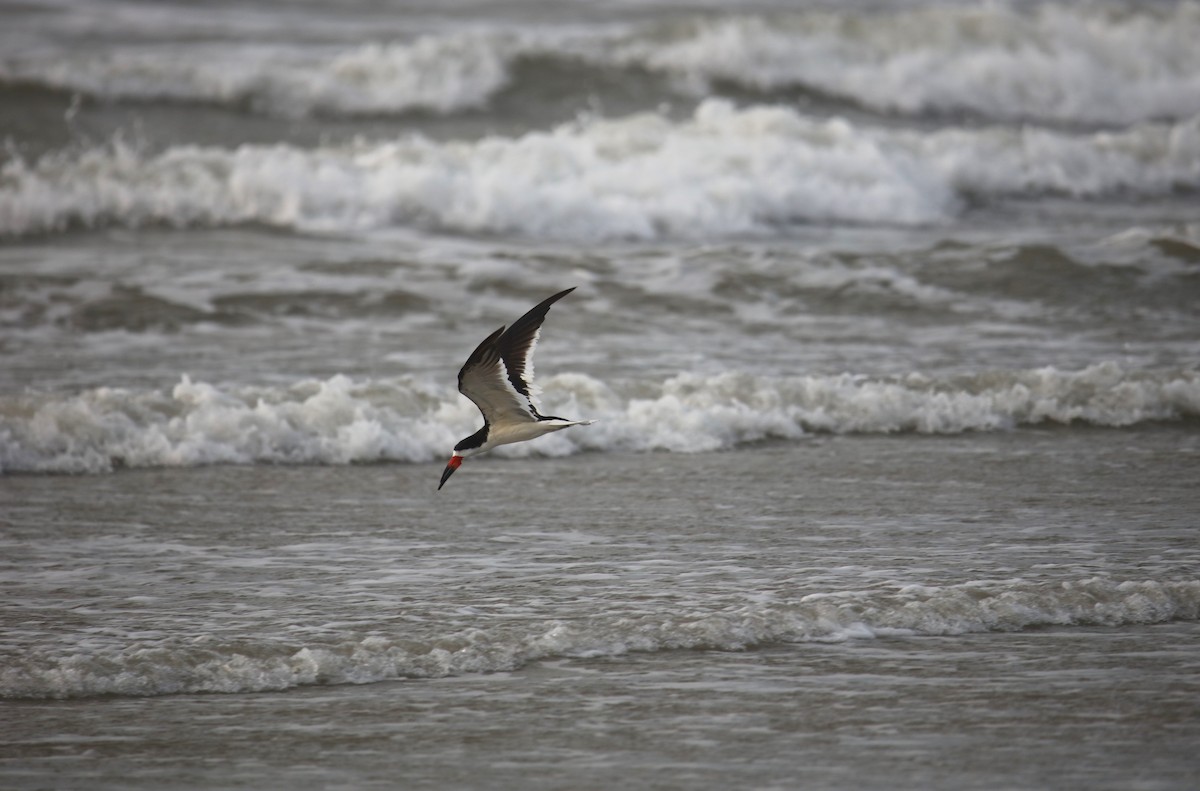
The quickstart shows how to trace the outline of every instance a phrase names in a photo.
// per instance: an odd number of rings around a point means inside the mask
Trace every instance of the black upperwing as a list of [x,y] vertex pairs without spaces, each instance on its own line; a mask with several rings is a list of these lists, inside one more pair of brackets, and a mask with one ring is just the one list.
[[538,304],[510,326],[498,339],[497,346],[507,371],[508,379],[513,388],[529,402],[534,415],[540,417],[532,402],[538,391],[533,384],[533,354],[540,334],[540,330],[550,307],[557,301],[573,291],[573,286],[550,297]]
[[533,384],[533,367],[532,358],[543,322],[552,304],[574,290],[573,286],[550,297],[540,303],[507,328],[501,327],[485,339],[472,353],[459,372],[459,390],[479,407],[486,422],[501,419],[523,421],[542,419],[532,401],[537,391]]

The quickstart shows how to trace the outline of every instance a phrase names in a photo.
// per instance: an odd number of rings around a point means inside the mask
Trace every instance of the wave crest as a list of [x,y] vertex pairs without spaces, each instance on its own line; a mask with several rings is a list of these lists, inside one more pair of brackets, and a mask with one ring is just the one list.
[[1036,129],[951,129],[930,133],[858,126],[842,119],[817,120],[783,107],[736,108],[726,101],[708,100],[688,119],[676,122],[653,113],[614,120],[590,119],[514,138],[492,137],[473,142],[435,142],[418,136],[391,142],[315,148],[244,145],[232,150],[184,145],[150,156],[120,142],[83,151],[51,153],[32,163],[15,158],[0,169],[0,234],[37,234],[72,227],[165,225],[204,227],[251,223],[306,231],[351,232],[412,225],[471,233],[513,233],[533,237],[587,240],[715,237],[766,232],[789,224],[819,221],[916,225],[945,223],[960,213],[967,201],[1056,194],[1095,199],[1124,193],[1167,197],[1177,190],[1200,189],[1200,116],[1177,124],[1148,124],[1119,133],[1077,135]]
[[0,81],[28,83],[110,99],[188,101],[221,104],[284,117],[380,115],[417,111],[448,113],[480,107],[509,81],[513,37],[467,33],[455,36],[424,36],[408,42],[371,43],[348,49],[309,47],[301,50],[274,46],[209,45],[189,48],[150,46],[124,48],[100,55],[55,52],[55,57],[15,58],[0,63]]
[[729,16],[696,20],[650,36],[633,38],[615,49],[619,61],[679,76],[697,92],[708,93],[719,80],[769,94],[799,87],[880,111],[910,114],[971,112],[986,118],[1105,124],[1135,123],[1156,118],[1185,118],[1200,112],[1200,55],[1193,43],[1200,28],[1200,3],[1182,3],[1162,8],[1106,6],[1100,3],[1043,3],[1024,9],[1007,4],[955,7],[900,8],[865,17],[859,12],[816,11],[778,16]]
[[[768,377],[735,372],[710,376],[683,374],[659,383],[633,383],[628,394],[580,373],[547,378],[543,397],[550,412],[600,420],[592,426],[497,450],[502,456],[567,455],[585,450],[699,452],[719,450],[765,439],[796,439],[810,432],[948,434],[1051,423],[1116,427],[1200,417],[1200,373],[1195,371],[1131,372],[1107,362],[1074,372],[1050,368],[1008,372],[1000,371],[937,379],[916,374],[885,380],[847,374],[836,376]],[[221,387],[185,378],[168,391],[103,388],[61,396],[25,395],[0,398],[0,472],[100,473],[119,467],[191,466],[228,463],[340,464],[382,461],[423,462],[437,459],[478,426],[478,411],[448,388],[409,379],[356,382],[342,375],[323,381],[304,381],[289,387]]]
[[480,26],[468,32],[379,41],[355,47],[313,43],[300,48],[256,43],[129,46],[101,54],[57,49],[19,53],[0,61],[0,81],[38,85],[112,99],[210,102],[282,116],[396,114],[417,110],[452,114],[486,105],[515,81],[520,59],[541,59],[547,69],[529,71],[518,88],[536,97],[548,73],[583,61],[615,81],[637,80],[639,72],[665,76],[678,93],[702,97],[732,86],[776,99],[803,89],[884,113],[971,113],[987,118],[1117,125],[1200,114],[1200,57],[1194,43],[1200,33],[1200,3],[1184,2],[1160,5],[1044,2],[1032,6],[1006,3],[846,11],[822,9],[761,15],[735,14],[678,17],[662,23],[613,25],[587,30],[550,26]]
[[682,649],[740,650],[769,643],[831,641],[902,634],[940,636],[1052,626],[1113,626],[1160,623],[1200,618],[1200,581],[1124,581],[1096,578],[1054,584],[1023,580],[982,581],[943,586],[908,586],[726,603],[710,608],[692,604],[651,612],[614,610],[581,621],[479,626],[434,636],[344,633],[309,644],[265,639],[230,642],[207,636],[134,641],[124,645],[76,652],[37,647],[0,665],[0,698],[65,698],[110,695],[140,696],[206,692],[235,693],[277,690],[313,684],[358,684],[405,678],[428,678],[517,669],[533,661],[561,657],[594,657]]

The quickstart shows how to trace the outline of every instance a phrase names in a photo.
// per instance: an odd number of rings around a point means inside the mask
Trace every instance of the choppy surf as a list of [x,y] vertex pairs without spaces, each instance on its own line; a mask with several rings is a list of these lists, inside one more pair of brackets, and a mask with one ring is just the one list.
[[837,119],[817,119],[779,105],[744,108],[713,98],[681,122],[653,113],[612,120],[593,118],[518,137],[488,137],[474,142],[441,142],[419,137],[304,149],[284,144],[225,148],[181,146],[150,154],[124,142],[44,155],[34,161],[12,158],[0,169],[0,234],[19,236],[81,228],[160,225],[181,228],[255,224],[297,231],[349,233],[394,227],[591,241],[761,234],[791,224],[822,221],[922,225],[945,223],[959,216],[971,202],[1059,195],[1088,200],[1133,195],[1157,199],[1200,188],[1200,118],[1143,124],[1118,132],[1066,132],[1032,128],[952,128],[931,132],[892,129]]
[[[207,102],[237,110],[293,117],[317,114],[347,116],[417,112],[464,113],[494,104],[504,92],[538,94],[553,73],[582,63],[597,71],[592,83],[659,80],[664,100],[737,92],[789,99],[808,94],[879,113],[964,113],[983,118],[1122,125],[1155,119],[1184,118],[1200,112],[1200,57],[1193,43],[1200,34],[1200,4],[1065,2],[839,10],[832,8],[779,13],[696,16],[664,22],[484,27],[406,35],[366,29],[339,43],[335,26],[325,26],[329,40],[303,46],[259,40],[238,29],[213,31],[227,41],[133,42],[113,52],[48,53],[27,42],[14,42],[12,54],[0,61],[0,82],[74,92],[105,101]],[[211,29],[215,21],[196,19],[192,25]]]
[[[812,433],[891,433],[950,434],[1052,424],[1115,427],[1200,418],[1200,372],[1195,370],[1129,371],[1109,362],[1080,370],[1037,369],[936,377],[914,373],[903,377],[835,376],[764,376],[733,372],[714,375],[682,374],[665,380],[611,384],[583,374],[560,374],[545,380],[543,399],[550,411],[599,420],[585,430],[552,435],[527,446],[499,450],[500,455],[567,455],[582,451],[661,451],[689,453],[721,450],[760,440],[796,440]],[[475,407],[443,385],[416,379],[357,380],[340,375],[327,380],[306,380],[290,386],[219,385],[185,378],[168,388],[146,390],[106,387],[73,394],[29,394],[0,396],[0,472],[105,473],[120,467],[181,467],[214,464],[342,464],[386,461],[423,462],[439,458],[460,437],[477,428]]]

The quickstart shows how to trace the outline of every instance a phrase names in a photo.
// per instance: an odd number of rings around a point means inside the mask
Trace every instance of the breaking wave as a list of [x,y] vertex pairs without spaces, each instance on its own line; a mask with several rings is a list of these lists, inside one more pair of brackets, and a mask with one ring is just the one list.
[[207,102],[287,117],[313,115],[364,115],[424,111],[446,113],[482,106],[508,79],[509,61],[516,47],[505,37],[462,34],[443,37],[425,36],[408,43],[372,43],[353,48],[214,45],[187,47],[157,45],[125,48],[100,54],[16,58],[0,63],[0,81],[37,85],[112,100],[158,100]]
[[[1052,423],[1115,427],[1200,417],[1200,371],[1137,372],[1107,362],[1072,372],[1049,368],[934,378],[916,374],[895,378],[873,378],[855,375],[774,377],[735,373],[708,376],[683,374],[658,383],[634,383],[618,388],[582,374],[562,374],[543,381],[545,406],[553,413],[598,419],[598,424],[496,451],[504,456],[567,455],[583,451],[663,451],[689,453],[721,450],[764,439],[797,439],[811,432],[949,434]],[[168,467],[219,464],[344,464],[382,461],[423,462],[440,459],[456,441],[478,428],[477,409],[448,388],[410,379],[359,381],[337,375],[326,381],[303,381],[289,387],[218,386],[185,378],[167,390],[96,389],[68,395],[25,394],[0,398],[0,472],[103,473],[118,467]]]
[[[730,86],[784,98],[799,88],[879,111],[911,114],[968,112],[989,118],[1092,123],[1134,123],[1151,119],[1184,118],[1200,112],[1200,3],[1128,4],[1090,2],[914,7],[873,11],[812,10],[766,15],[713,15],[653,24],[606,26],[589,31],[552,27],[477,27],[469,31],[355,45],[184,44],[128,46],[110,53],[31,51],[0,60],[0,81],[38,85],[108,99],[199,101],[285,116],[387,114],[421,110],[447,114],[482,107],[521,78],[530,84],[515,86],[535,93],[547,74],[578,61],[612,73],[611,80],[629,81],[646,72],[667,78],[677,94],[705,96]],[[516,69],[522,59],[542,59],[544,69]]]
[[714,89],[714,82],[732,83],[769,94],[799,87],[890,114],[971,113],[987,118],[1102,124],[1134,123],[1154,118],[1184,118],[1200,112],[1200,55],[1193,43],[1200,30],[1200,3],[1183,3],[1161,6],[1090,3],[1042,3],[1032,6],[991,3],[948,7],[943,4],[870,13],[822,10],[774,17],[738,16],[703,19],[628,41],[616,49],[616,59],[681,77],[703,93]]
[[1076,134],[1039,129],[955,128],[926,133],[815,119],[783,107],[738,108],[722,100],[707,100],[687,120],[675,121],[654,113],[613,120],[589,119],[518,137],[492,137],[470,142],[437,142],[422,137],[306,149],[285,145],[244,145],[234,149],[182,146],[151,155],[119,142],[80,151],[50,153],[33,162],[13,158],[0,169],[0,234],[14,236],[50,232],[72,227],[143,226],[209,227],[249,223],[313,232],[357,232],[405,225],[469,233],[512,233],[533,237],[592,240],[706,237],[761,233],[789,224],[822,221],[915,225],[948,223],[971,201],[1058,195],[1087,199],[1134,195],[1157,197],[1200,188],[1200,116],[1177,123],[1144,124],[1122,132]]
[[312,684],[357,684],[407,678],[427,678],[512,670],[539,660],[563,657],[594,657],[682,649],[738,650],[774,643],[842,640],[894,635],[954,635],[1049,626],[1115,626],[1159,623],[1200,618],[1200,581],[1124,581],[1096,578],[1054,583],[1015,579],[942,586],[909,586],[815,594],[705,608],[694,604],[655,611],[608,611],[586,619],[479,626],[430,636],[340,633],[305,643],[283,636],[222,640],[210,635],[142,639],[84,650],[34,648],[0,663],[0,698],[66,698],[105,695],[147,696],[186,693],[239,693],[287,689]]

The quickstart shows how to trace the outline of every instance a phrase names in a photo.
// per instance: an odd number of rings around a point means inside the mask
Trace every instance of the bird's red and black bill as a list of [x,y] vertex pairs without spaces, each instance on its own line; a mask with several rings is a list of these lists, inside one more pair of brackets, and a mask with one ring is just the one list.
[[453,455],[446,466],[442,475],[438,488],[440,490],[445,483],[450,477],[459,467],[462,464],[463,456]]

